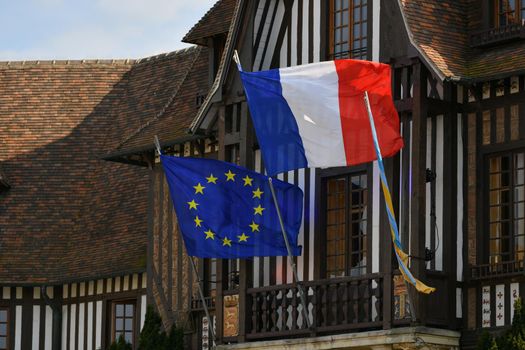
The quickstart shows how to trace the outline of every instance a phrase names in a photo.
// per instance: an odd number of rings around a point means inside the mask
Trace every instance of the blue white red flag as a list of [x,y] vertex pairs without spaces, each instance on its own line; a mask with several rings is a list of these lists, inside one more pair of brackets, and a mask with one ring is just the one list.
[[392,99],[390,69],[388,65],[373,62],[357,60],[337,60],[258,72],[240,72],[247,96],[248,102],[268,175],[272,175],[294,169],[308,167],[324,167],[353,165],[371,161],[376,159],[371,130],[363,98],[364,91],[368,91],[382,153],[386,157],[393,155],[403,146],[403,141],[399,133],[399,119]]

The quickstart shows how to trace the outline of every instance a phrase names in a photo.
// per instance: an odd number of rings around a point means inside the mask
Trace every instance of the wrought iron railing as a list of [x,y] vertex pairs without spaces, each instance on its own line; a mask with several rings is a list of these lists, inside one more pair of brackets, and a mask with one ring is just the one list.
[[492,28],[479,31],[473,33],[470,38],[471,46],[476,47],[481,47],[493,45],[502,43],[518,39],[525,39],[525,23],[522,22],[499,27]]

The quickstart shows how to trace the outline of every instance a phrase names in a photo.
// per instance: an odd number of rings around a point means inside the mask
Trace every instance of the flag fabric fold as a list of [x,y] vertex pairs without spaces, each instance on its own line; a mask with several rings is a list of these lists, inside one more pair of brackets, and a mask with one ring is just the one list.
[[[233,164],[211,159],[174,157],[161,154],[161,160],[188,255],[205,258],[248,258],[256,256],[284,256],[288,255],[268,181],[268,177]],[[301,255],[301,250],[297,240],[302,218],[303,194],[300,188],[291,184],[274,179],[273,184],[286,231],[293,255]]]
[[376,159],[370,126],[363,100],[364,91],[368,91],[382,151],[385,157],[393,155],[403,146],[403,141],[399,133],[399,118],[392,99],[390,66],[374,62],[348,59],[316,63],[292,67],[256,72],[240,72],[247,98],[253,122],[268,174],[272,175],[294,169],[308,167],[326,167],[354,165],[371,161]]

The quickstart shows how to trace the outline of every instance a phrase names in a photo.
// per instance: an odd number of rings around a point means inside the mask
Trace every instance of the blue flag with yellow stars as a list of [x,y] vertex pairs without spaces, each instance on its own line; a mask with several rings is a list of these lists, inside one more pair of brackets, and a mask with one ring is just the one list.
[[[211,159],[174,157],[162,155],[161,159],[178,219],[181,232],[189,255],[204,258],[247,258],[257,256],[284,256],[288,254],[268,181],[268,177],[233,164]],[[301,250],[297,240],[302,218],[303,194],[300,188],[291,184],[277,180],[272,180],[293,255],[301,255]]]

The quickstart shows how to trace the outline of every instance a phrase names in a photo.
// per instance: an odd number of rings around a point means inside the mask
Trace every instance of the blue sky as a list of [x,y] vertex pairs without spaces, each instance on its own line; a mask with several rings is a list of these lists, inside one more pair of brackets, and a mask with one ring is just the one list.
[[0,61],[12,60],[122,58],[141,58],[175,50],[189,46],[180,42],[181,38],[204,14],[217,0],[0,0]]

